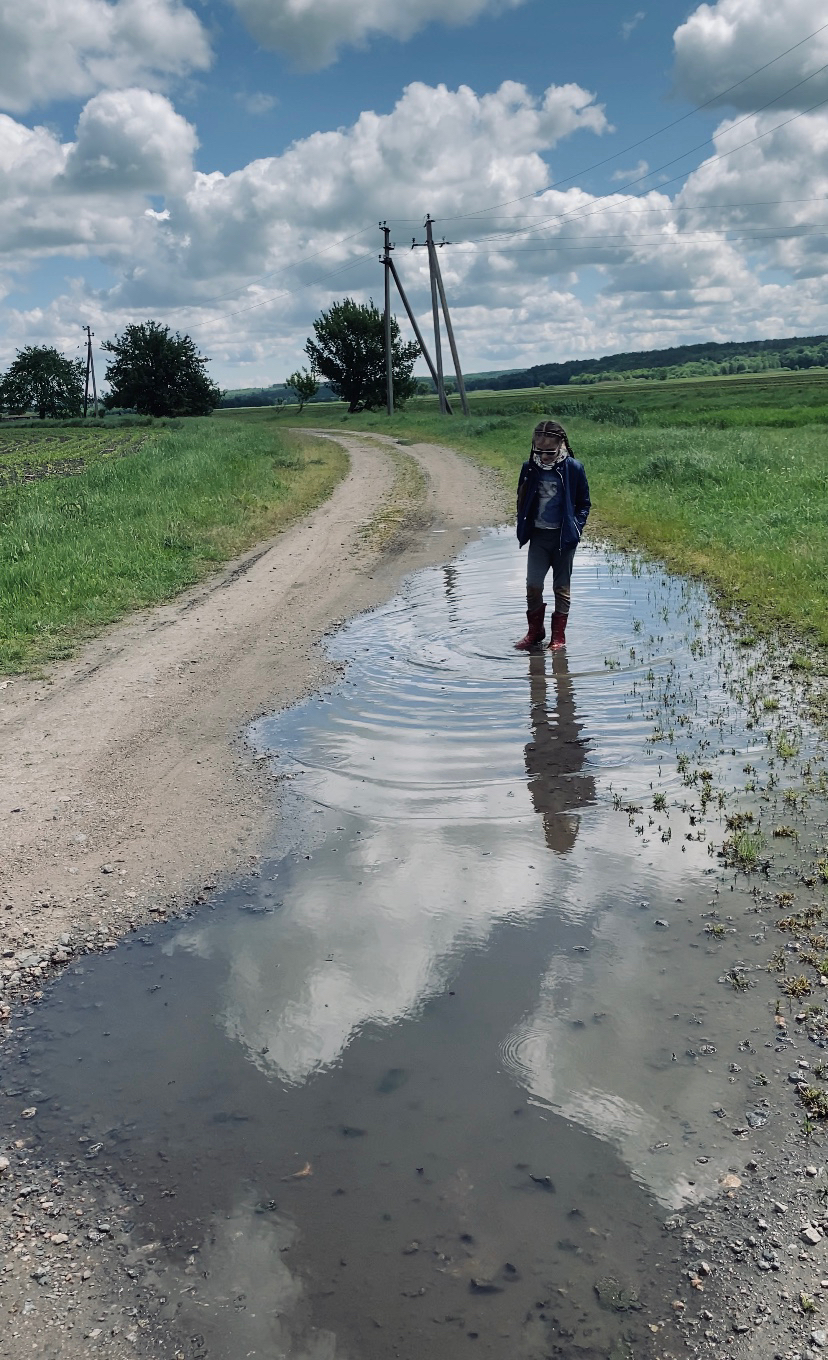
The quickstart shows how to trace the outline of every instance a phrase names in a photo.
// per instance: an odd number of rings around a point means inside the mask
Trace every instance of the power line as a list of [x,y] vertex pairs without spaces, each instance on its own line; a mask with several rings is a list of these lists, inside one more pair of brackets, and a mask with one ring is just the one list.
[[818,231],[786,236],[763,234],[745,234],[734,237],[688,236],[666,237],[635,234],[619,239],[601,237],[587,238],[593,243],[586,245],[561,245],[556,241],[544,245],[488,248],[483,252],[459,249],[454,254],[523,254],[562,251],[596,251],[613,249],[620,250],[625,249],[628,241],[653,240],[660,246],[683,246],[689,244],[723,244],[753,240],[773,243],[781,241],[787,242],[811,239],[828,239],[828,231]]
[[[635,142],[598,162],[554,182],[542,191],[535,191],[492,206],[446,220],[459,220],[484,214],[536,196],[538,192],[545,192],[587,174],[636,149],[683,122],[697,113],[720,101],[727,95],[817,36],[828,28],[826,23],[734,84],[719,92],[708,100],[696,106],[676,119]],[[800,86],[796,85],[782,95],[777,96],[777,100]]]
[[[827,97],[769,129],[726,151],[707,158],[705,164],[710,165],[723,160],[807,115],[828,103]],[[573,209],[567,213],[552,214],[547,219],[540,219],[540,226],[556,221],[582,220],[606,212],[608,207],[599,207],[591,211]],[[680,172],[674,176],[638,194],[627,195],[620,202],[632,202],[681,179],[685,177],[686,172]],[[477,240],[499,240],[511,236],[524,235],[536,231],[539,227],[527,227],[508,232],[497,232]],[[647,178],[684,156],[680,156],[640,178]],[[630,184],[640,182],[633,179]],[[687,152],[682,155],[692,154]]]
[[[751,224],[744,224],[740,227],[704,228],[694,232],[682,232],[673,236],[666,235],[664,231],[622,232],[563,235],[546,239],[543,244],[511,247],[489,246],[486,241],[478,241],[472,238],[462,243],[480,246],[485,253],[499,253],[506,250],[535,249],[557,249],[562,242],[608,242],[616,239],[623,243],[630,240],[678,241],[699,241],[757,239],[797,239],[828,234],[828,223],[795,223],[789,224],[757,225],[751,230]],[[727,236],[729,232],[739,230],[739,236]]]
[[[756,200],[724,204],[702,204],[684,207],[674,206],[663,208],[652,207],[645,210],[649,213],[727,212],[734,208],[762,206],[774,206],[803,203],[820,202],[828,203],[828,196],[820,195],[792,199]],[[547,214],[521,214],[512,217],[492,220],[508,222],[521,220],[543,222],[550,220]],[[420,219],[389,218],[388,221],[403,224],[414,222],[419,223]],[[466,216],[458,218],[449,216],[439,219],[445,222],[464,220]],[[617,211],[620,216],[620,210],[606,209],[607,215]]]

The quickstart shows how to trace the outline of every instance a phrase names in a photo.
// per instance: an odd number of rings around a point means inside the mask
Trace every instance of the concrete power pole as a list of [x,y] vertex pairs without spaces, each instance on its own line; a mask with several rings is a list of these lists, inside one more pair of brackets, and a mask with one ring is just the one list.
[[[416,340],[420,348],[422,355],[426,362],[436,387],[438,383],[438,374],[425,343],[417,321],[406,294],[393,260],[390,264],[391,272],[415,335]],[[451,415],[451,407],[446,397],[447,412]]]
[[464,415],[468,417],[470,413],[460,361],[450,316],[438,258],[433,239],[430,217],[426,224],[427,234],[430,250],[430,256],[433,262],[433,273],[436,281],[442,308],[456,375],[458,390]]
[[[465,386],[437,254],[437,246],[433,237],[433,219],[428,215],[425,223],[426,243],[412,242],[412,248],[423,245],[427,248],[428,254],[435,339],[436,382],[441,413],[452,414],[446,394],[442,360],[442,350],[439,311],[442,307],[457,380],[458,389],[464,414],[469,416],[469,409]],[[441,246],[449,243],[441,240]]]
[[87,417],[90,378],[92,384],[94,417],[97,418],[98,410],[98,404],[91,339],[92,340],[94,334],[88,324],[84,328],[87,335],[87,351],[83,415]]
[[439,308],[437,282],[435,266],[436,262],[436,249],[433,239],[432,220],[429,214],[426,220],[426,245],[428,257],[430,278],[433,320],[435,340],[435,355],[437,374],[438,399],[441,412],[445,414],[449,413],[445,390],[444,375],[442,357],[442,345],[439,316]]

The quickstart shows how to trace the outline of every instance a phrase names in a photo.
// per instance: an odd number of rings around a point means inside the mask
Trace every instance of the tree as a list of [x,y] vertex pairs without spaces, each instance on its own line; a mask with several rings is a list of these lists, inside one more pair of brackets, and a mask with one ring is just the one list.
[[286,380],[285,386],[293,392],[298,403],[300,414],[305,403],[312,400],[319,390],[319,384],[314,372],[303,369],[294,371]]
[[[349,412],[382,408],[386,401],[385,339],[383,314],[372,303],[360,304],[350,298],[334,304],[313,323],[316,340],[308,338],[305,348],[314,370],[326,377],[337,395],[348,402]],[[417,343],[402,341],[396,319],[391,318],[392,370],[395,405],[402,407],[407,399],[416,393],[416,383],[412,378],[413,365],[420,353]]]
[[211,382],[205,371],[208,359],[200,356],[192,339],[154,321],[127,326],[121,335],[104,343],[102,349],[115,356],[105,372],[111,390],[105,400],[108,407],[126,407],[151,416],[192,416],[209,414],[221,401],[222,391]]
[[0,407],[15,413],[23,413],[35,409],[42,420],[47,416],[62,418],[80,415],[83,406],[84,366],[80,359],[67,359],[54,348],[43,346],[26,346],[21,350],[0,382]]

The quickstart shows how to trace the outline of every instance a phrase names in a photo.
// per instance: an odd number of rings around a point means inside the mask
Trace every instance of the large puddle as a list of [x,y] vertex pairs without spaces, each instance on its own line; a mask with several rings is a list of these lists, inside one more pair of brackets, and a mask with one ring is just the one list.
[[[252,876],[187,918],[141,932],[108,956],[86,958],[52,987],[5,1063],[1,1117],[41,1155],[83,1165],[130,1188],[137,1241],[151,1244],[136,1271],[155,1279],[189,1354],[295,1360],[594,1357],[641,1355],[653,1318],[670,1314],[657,1264],[665,1217],[720,1190],[720,1180],[744,1154],[732,1127],[762,1127],[769,1115],[757,1082],[767,1028],[767,994],[723,978],[764,966],[769,952],[760,920],[730,935],[739,894],[707,843],[710,816],[725,817],[730,793],[774,757],[748,706],[733,697],[736,664],[720,652],[714,614],[700,589],[593,548],[578,553],[567,656],[514,654],[525,563],[510,533],[491,532],[451,565],[414,576],[391,603],[343,628],[330,647],[348,667],[336,690],[256,726],[253,741],[283,775],[285,840]],[[38,1107],[28,1126],[16,1122],[22,1105]]]

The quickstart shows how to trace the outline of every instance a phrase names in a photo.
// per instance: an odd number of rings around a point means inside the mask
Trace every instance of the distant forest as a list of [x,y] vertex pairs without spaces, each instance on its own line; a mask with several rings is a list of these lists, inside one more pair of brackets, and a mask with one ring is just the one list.
[[584,385],[628,379],[664,380],[679,377],[713,376],[780,369],[793,370],[828,366],[828,335],[734,342],[708,342],[664,349],[622,353],[591,359],[542,364],[492,377],[487,375],[472,375],[465,381],[469,390],[481,389],[498,390],[571,384]]

